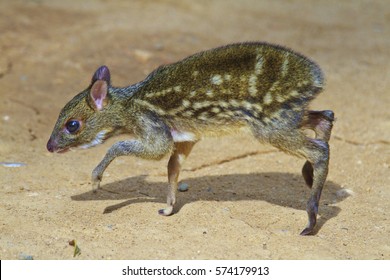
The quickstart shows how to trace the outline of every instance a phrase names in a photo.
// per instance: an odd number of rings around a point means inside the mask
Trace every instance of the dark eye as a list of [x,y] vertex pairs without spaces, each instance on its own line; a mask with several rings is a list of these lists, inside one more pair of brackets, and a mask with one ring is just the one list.
[[80,127],[80,122],[76,120],[69,120],[66,124],[65,126],[69,133],[73,134],[74,133],[78,131]]

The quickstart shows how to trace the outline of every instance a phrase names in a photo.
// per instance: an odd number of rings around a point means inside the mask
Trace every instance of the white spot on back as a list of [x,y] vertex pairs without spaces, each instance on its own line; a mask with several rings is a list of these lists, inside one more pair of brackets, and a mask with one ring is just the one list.
[[221,75],[217,74],[218,75],[214,75],[211,79],[211,83],[215,85],[221,85],[223,81]]
[[267,117],[264,117],[263,120],[265,123],[270,123],[271,119]]
[[212,90],[207,90],[206,93],[207,96],[212,97],[214,96],[214,94]]
[[134,102],[138,103],[138,104],[147,108],[154,111],[155,112],[161,115],[166,115],[166,111],[165,111],[162,109],[156,106],[155,106],[148,102],[144,100],[138,99],[137,98]]
[[263,58],[259,53],[256,57],[255,71],[254,71],[257,76],[261,74],[263,69],[264,60]]
[[220,106],[224,108],[228,108],[229,107],[229,103],[225,101],[221,101],[217,104]]
[[243,107],[248,110],[252,110],[252,106],[253,107],[251,103],[247,101],[243,101],[242,104]]
[[253,106],[257,112],[262,112],[263,109],[261,105],[259,104],[252,104],[252,108]]
[[280,80],[276,80],[278,81],[275,81],[272,85],[269,90],[269,92],[273,92],[277,91],[280,87],[279,84],[280,86]]
[[249,84],[248,91],[251,96],[255,96],[257,93],[258,92],[257,87],[257,83],[258,79],[256,75],[254,74],[252,74],[249,79]]
[[279,103],[283,103],[286,99],[286,96],[284,95],[278,94],[277,96],[276,94],[276,99]]
[[145,97],[148,98],[154,98],[165,95],[168,93],[172,92],[173,89],[172,88],[168,88],[157,92],[149,92],[145,94]]
[[185,99],[182,101],[182,103],[183,107],[187,108],[191,106],[191,102],[189,100]]
[[224,78],[226,81],[230,81],[231,79],[231,75],[230,74],[226,74],[225,73]]
[[284,59],[281,69],[281,76],[284,77],[285,77],[286,73],[287,74],[289,66],[289,54],[287,53]]
[[181,113],[183,116],[189,117],[192,117],[193,115],[193,111],[191,110],[187,110]]
[[216,114],[217,114],[222,110],[218,107],[214,107],[211,109],[211,113],[212,112]]
[[230,104],[234,107],[238,107],[240,104],[237,100],[233,99],[231,101],[230,99]]
[[193,107],[195,110],[200,109],[205,107],[209,107],[212,103],[209,101],[206,101],[202,102],[197,102],[193,104]]
[[200,120],[207,121],[209,120],[209,114],[206,110],[205,112],[203,112],[200,114],[199,114],[197,118]]
[[273,100],[272,96],[270,92],[267,92],[263,99],[263,103],[267,105],[271,104],[273,101]]

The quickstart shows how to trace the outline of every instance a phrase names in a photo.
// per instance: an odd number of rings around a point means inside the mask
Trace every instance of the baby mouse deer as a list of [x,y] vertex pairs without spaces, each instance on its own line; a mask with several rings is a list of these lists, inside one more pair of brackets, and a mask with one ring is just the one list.
[[[157,160],[169,154],[167,207],[158,212],[163,215],[172,214],[175,201],[180,169],[196,142],[205,136],[219,136],[229,133],[247,131],[262,143],[268,143],[285,152],[306,159],[302,172],[305,182],[311,189],[311,194],[307,204],[308,223],[301,235],[313,234],[322,189],[328,173],[329,153],[329,140],[334,119],[333,111],[312,111],[307,109],[309,103],[322,90],[324,83],[322,71],[313,61],[287,48],[265,43],[252,42],[232,44],[198,53],[172,64],[161,66],[152,72],[141,82],[122,88],[112,86],[109,69],[103,65],[94,73],[89,87],[77,95],[62,109],[46,147],[51,152],[64,152],[74,147],[89,148],[104,142],[109,137],[120,134],[130,134],[134,136],[133,140],[119,141],[110,148],[103,159],[92,172],[93,190],[98,190],[105,169],[116,157],[128,155]],[[311,138],[304,133],[305,128],[315,131],[315,137]]]

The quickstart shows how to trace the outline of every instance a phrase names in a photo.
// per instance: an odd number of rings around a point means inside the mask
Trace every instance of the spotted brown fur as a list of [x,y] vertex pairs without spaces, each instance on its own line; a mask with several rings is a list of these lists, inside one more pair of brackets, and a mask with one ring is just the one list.
[[[99,187],[104,171],[117,156],[132,155],[148,159],[160,159],[166,155],[170,155],[168,166],[168,188],[167,207],[159,212],[164,215],[170,215],[173,211],[179,173],[184,161],[197,141],[206,136],[218,136],[228,133],[247,131],[259,141],[270,144],[290,154],[306,159],[302,172],[305,182],[312,190],[307,206],[309,222],[302,235],[313,234],[321,192],[328,173],[329,153],[329,140],[334,118],[333,111],[309,111],[308,105],[324,87],[323,75],[318,65],[304,56],[284,47],[254,42],[228,45],[195,54],[175,63],[159,67],[139,83],[122,88],[112,87],[110,79],[110,72],[106,66],[102,66],[96,71],[88,88],[73,98],[62,110],[47,145],[48,150],[52,152],[65,151],[73,147],[82,147],[87,148],[101,143],[110,136],[124,133],[133,135],[135,139],[115,143],[108,151],[105,157],[93,171],[92,178],[95,191]],[[316,137],[310,138],[304,133],[305,128],[314,131]]]

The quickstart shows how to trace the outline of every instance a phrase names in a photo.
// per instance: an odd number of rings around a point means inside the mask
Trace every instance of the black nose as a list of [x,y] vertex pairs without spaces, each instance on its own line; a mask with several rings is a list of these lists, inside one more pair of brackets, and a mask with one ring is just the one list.
[[50,152],[54,152],[54,147],[52,139],[49,139],[48,143],[47,144],[47,150]]

